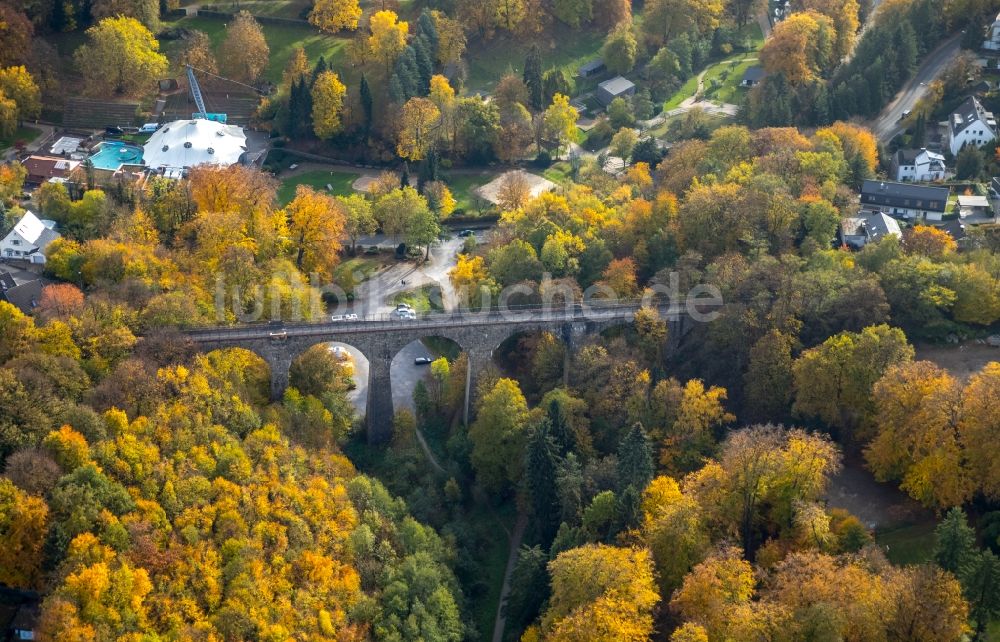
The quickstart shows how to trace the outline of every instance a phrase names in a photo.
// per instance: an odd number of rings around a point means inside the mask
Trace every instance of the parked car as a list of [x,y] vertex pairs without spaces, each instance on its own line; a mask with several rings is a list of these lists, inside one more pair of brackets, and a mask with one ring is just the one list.
[[351,313],[352,314],[335,315],[331,316],[330,320],[331,322],[352,321],[357,321],[359,318],[357,314]]
[[910,111],[912,110],[904,110],[901,115],[900,117],[900,121],[904,120],[910,116],[912,112]]
[[144,134],[151,134],[156,132],[159,128],[159,123],[146,123],[141,127],[139,129],[139,133]]
[[105,135],[110,136],[121,136],[124,134],[124,130],[120,127],[110,125],[105,127]]
[[414,365],[428,365],[432,363],[433,359],[429,357],[424,356],[420,357],[416,357],[414,360]]
[[473,230],[466,229],[459,232],[458,236],[464,238],[474,236],[474,233],[475,234]]
[[379,254],[380,251],[378,246],[374,245],[365,249],[364,254],[369,255],[375,255]]
[[405,303],[398,303],[396,307],[396,311],[413,311],[413,307],[409,304]]
[[393,314],[401,320],[416,320],[416,314],[411,310],[401,310],[397,309]]

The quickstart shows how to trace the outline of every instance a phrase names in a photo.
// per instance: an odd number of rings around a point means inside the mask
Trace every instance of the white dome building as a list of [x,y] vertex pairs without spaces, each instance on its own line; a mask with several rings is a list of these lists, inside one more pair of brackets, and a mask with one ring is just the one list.
[[237,163],[246,149],[246,137],[241,127],[204,119],[194,119],[168,122],[154,133],[143,147],[143,159],[146,166],[155,170],[180,170],[204,164],[227,166]]

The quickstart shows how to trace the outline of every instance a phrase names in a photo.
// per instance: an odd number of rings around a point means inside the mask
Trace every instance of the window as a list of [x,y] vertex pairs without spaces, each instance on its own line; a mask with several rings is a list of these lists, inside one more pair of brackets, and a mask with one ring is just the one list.
[[21,244],[20,240],[14,239],[11,240],[11,245],[15,246],[19,246]]
[[920,208],[921,207],[923,206],[923,202],[922,200],[918,200],[917,202],[916,200],[916,207]]

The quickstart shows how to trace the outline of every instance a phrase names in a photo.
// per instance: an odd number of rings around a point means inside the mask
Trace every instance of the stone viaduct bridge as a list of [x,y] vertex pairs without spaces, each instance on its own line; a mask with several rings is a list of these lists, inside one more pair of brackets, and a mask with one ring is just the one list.
[[[394,356],[411,342],[428,337],[441,337],[454,341],[468,356],[464,411],[466,423],[476,374],[492,359],[494,349],[514,334],[547,331],[561,338],[572,351],[584,337],[597,334],[612,327],[631,323],[641,305],[637,303],[600,304],[594,303],[553,309],[536,308],[497,312],[449,312],[428,314],[409,320],[402,320],[383,315],[348,321],[288,324],[263,324],[195,329],[186,333],[202,351],[234,347],[248,349],[263,358],[270,365],[272,398],[279,399],[288,385],[290,366],[295,359],[313,345],[330,342],[346,343],[356,348],[369,360],[369,379],[366,418],[369,442],[380,442],[391,438],[393,413],[390,368]],[[667,320],[670,340],[677,341],[688,329],[686,309],[676,306],[658,308],[661,319]]]

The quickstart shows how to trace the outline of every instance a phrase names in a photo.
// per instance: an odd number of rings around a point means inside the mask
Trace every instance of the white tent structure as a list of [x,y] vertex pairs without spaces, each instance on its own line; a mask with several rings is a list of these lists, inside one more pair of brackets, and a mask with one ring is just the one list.
[[146,166],[152,169],[176,169],[189,168],[204,164],[227,166],[237,163],[246,149],[246,137],[241,127],[204,119],[174,121],[166,124],[154,133],[143,147],[143,159]]

